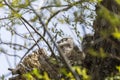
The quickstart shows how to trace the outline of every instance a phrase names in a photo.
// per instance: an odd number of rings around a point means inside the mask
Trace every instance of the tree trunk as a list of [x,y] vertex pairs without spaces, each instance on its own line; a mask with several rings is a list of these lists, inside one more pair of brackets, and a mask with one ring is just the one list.
[[[119,5],[114,1],[116,0],[103,0],[101,3],[96,6],[96,12],[97,16],[95,20],[93,26],[93,30],[94,28],[95,32],[93,36],[93,39],[90,41],[94,41],[94,45],[92,42],[91,46],[89,42],[88,45],[90,45],[90,47],[87,46],[88,52],[86,52],[87,55],[84,61],[84,64],[83,65],[87,68],[89,73],[92,77],[92,80],[104,80],[107,76],[114,75],[116,72],[117,71],[116,68],[117,65],[120,65],[120,42],[119,40],[114,38],[112,35],[112,34],[114,31],[114,25],[112,25],[108,19],[107,20],[106,16],[102,16],[106,14],[107,13],[102,12],[102,14],[100,14],[100,10],[103,8],[107,10],[110,14],[114,14],[116,15],[120,14],[120,5]],[[91,52],[89,51],[90,50],[88,49],[91,48],[95,51],[97,55],[102,55],[100,54],[101,52],[101,48],[102,48],[105,54],[106,55],[108,56],[104,57],[90,55]],[[118,30],[120,30],[120,26],[116,25],[118,26],[115,25]],[[108,14],[107,16],[109,16]],[[84,39],[83,40],[84,42]]]

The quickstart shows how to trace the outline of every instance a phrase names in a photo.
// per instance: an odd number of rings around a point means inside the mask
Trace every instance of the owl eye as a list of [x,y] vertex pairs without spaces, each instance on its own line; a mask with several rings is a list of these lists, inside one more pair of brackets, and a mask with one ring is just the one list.
[[69,38],[65,38],[65,41],[69,40],[67,39]]
[[56,43],[60,44],[62,42],[59,41]]

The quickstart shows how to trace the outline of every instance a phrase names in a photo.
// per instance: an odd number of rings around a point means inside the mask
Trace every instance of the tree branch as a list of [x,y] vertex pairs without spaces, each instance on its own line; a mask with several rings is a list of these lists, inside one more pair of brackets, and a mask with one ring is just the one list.
[[[68,68],[72,73],[74,76],[76,80],[80,80],[78,74],[73,70],[71,66],[68,62],[67,58],[65,57],[60,49],[57,45],[55,41],[53,39],[50,33],[46,27],[47,26],[43,26],[46,32],[55,46],[57,49],[64,62]],[[51,50],[53,53],[54,53],[52,49],[51,48],[51,47],[42,35],[38,32],[36,30],[26,19],[21,16],[20,18],[30,26],[42,39],[46,42],[48,46]],[[4,0],[5,4],[13,11],[16,12],[9,4],[6,4],[8,3]],[[21,61],[23,59],[26,54],[22,57]],[[59,11],[55,14],[57,14],[62,11]],[[71,6],[67,8],[68,10]],[[52,18],[49,19],[49,20],[50,21]],[[31,49],[28,50],[28,51],[29,52]],[[32,48],[35,46],[30,47]],[[40,17],[39,20],[41,20]],[[36,44],[37,43],[33,44],[36,45]],[[65,8],[65,10],[66,10],[66,9]],[[53,16],[52,15],[52,17],[53,17]]]
[[22,45],[15,43],[5,42],[1,41],[0,44],[8,45],[12,45],[22,47],[26,49],[28,49],[28,48]]

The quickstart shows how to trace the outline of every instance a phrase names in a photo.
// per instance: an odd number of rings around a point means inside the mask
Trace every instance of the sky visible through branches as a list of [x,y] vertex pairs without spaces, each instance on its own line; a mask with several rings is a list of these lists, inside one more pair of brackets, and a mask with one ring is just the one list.
[[[13,55],[18,54],[19,54],[20,57],[21,57],[25,54],[21,54],[25,51],[17,51],[17,52],[13,50],[9,49],[11,48],[5,45],[4,45],[0,46],[0,47],[4,47],[6,51],[10,53],[7,53],[14,56],[5,55],[7,54],[3,53],[0,53],[0,65],[1,63],[0,68],[0,78],[3,74],[4,75],[7,77],[11,76],[10,75],[10,70],[9,72],[8,68],[15,68],[16,64],[19,62],[20,58],[15,56]],[[1,28],[0,29],[0,36],[3,41],[6,41],[6,43],[10,41],[10,39],[13,43],[16,42],[19,44],[24,44],[23,40],[20,40],[22,39],[16,36],[12,36],[8,30],[7,32],[5,28],[4,27],[4,26]],[[37,0],[37,1],[33,3],[35,9],[39,12],[40,7],[43,5],[45,0],[44,1],[42,0]],[[19,34],[28,33],[28,31],[24,28],[26,27],[21,26],[17,26],[16,24],[17,29],[16,27],[16,31],[18,31],[21,33]],[[7,16],[5,13],[7,13],[7,11],[1,8],[0,9],[0,18]],[[27,15],[25,16],[29,18],[29,15]],[[2,25],[5,25],[2,23],[0,23]]]
[[[20,56],[21,58],[27,50],[27,48],[25,48],[25,50],[20,51],[20,50],[18,51],[14,50],[7,46],[10,44],[7,42],[15,43],[19,44],[24,45],[24,41],[26,40],[23,40],[17,36],[11,36],[13,35],[9,32],[5,30],[7,29],[3,28],[6,26],[4,26],[0,28],[0,38],[3,40],[0,40],[0,43],[1,46],[0,46],[1,49],[3,47],[5,49],[2,49],[6,51],[9,53],[0,53],[0,64],[1,62],[0,69],[0,76],[4,75],[8,77],[11,75],[9,75],[10,73],[8,70],[8,68],[15,68],[15,67],[20,60]],[[76,34],[70,30],[72,29],[69,28],[70,25],[66,24],[61,24],[61,23],[57,25],[57,28],[62,30],[65,34],[64,37],[69,37],[67,36],[73,37],[76,42],[76,44],[78,44],[77,40],[77,36],[73,34]],[[81,25],[77,24],[79,28],[78,28],[80,32],[81,37],[82,36],[86,33],[84,32],[88,33],[92,33],[92,29],[91,27],[87,28],[83,26],[85,25]],[[34,9],[39,13],[40,11],[40,7],[44,5],[45,3],[44,4],[43,0],[35,0],[37,1],[32,4]],[[21,26],[15,25],[15,29],[17,33],[18,32],[20,34],[25,34],[25,33],[27,34],[28,32],[24,26]],[[8,13],[8,11],[4,9],[1,9],[0,7],[0,18],[2,18],[6,16],[5,12],[6,13]],[[27,18],[31,18],[32,16],[32,14],[28,14],[30,15],[23,15]],[[53,23],[49,23],[48,27],[51,28],[52,24]],[[57,22],[54,18],[53,20],[50,21],[55,23]],[[40,46],[44,47],[44,43],[40,43]],[[1,44],[1,43],[3,44],[3,42],[1,42],[2,41],[6,41],[4,43],[5,44],[7,45],[2,45]],[[89,13],[91,12],[87,11],[84,13],[91,14]],[[6,24],[2,24],[5,22],[1,23],[0,23],[1,25],[5,25]],[[70,14],[69,14],[71,18],[72,20],[72,15]],[[89,6],[92,8],[94,8],[94,6]],[[72,13],[72,10],[68,11],[71,13]],[[40,25],[36,23],[37,24],[33,24],[36,26],[37,25]],[[29,28],[31,32],[32,32],[32,29]],[[85,31],[83,31],[83,28],[85,28]],[[15,57],[16,53],[18,56]],[[73,8],[74,10],[77,8]],[[61,15],[57,15],[60,16],[61,18]],[[59,40],[59,36],[58,39],[56,40]],[[88,19],[87,19],[88,21],[90,20]],[[35,39],[37,37],[36,35]],[[31,50],[30,54],[32,52]],[[90,22],[92,23],[91,20]],[[62,14],[64,14],[63,12]],[[28,42],[30,42],[29,40]],[[47,13],[46,14],[47,16]]]

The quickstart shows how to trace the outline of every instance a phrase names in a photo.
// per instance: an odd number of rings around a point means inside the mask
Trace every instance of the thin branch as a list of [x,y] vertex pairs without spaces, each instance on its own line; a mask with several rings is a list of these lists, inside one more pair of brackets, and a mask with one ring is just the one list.
[[0,20],[3,20],[12,18],[12,16],[10,16],[6,17],[0,18]]
[[[53,54],[54,54],[54,56],[58,62],[56,55],[55,57],[55,55],[53,51],[51,47],[44,37],[45,36],[43,36],[30,24],[25,18],[21,16],[21,19],[26,23],[41,37],[40,39],[39,37],[40,41],[41,39],[42,38],[48,46],[50,50],[52,53]],[[39,39],[38,42],[37,42],[29,49],[28,50],[25,54],[25,55],[21,58],[20,63],[22,60],[29,52],[39,41]],[[34,13],[39,17],[39,21],[40,21],[44,29],[45,26],[41,20],[40,16],[36,13],[34,9],[33,8]],[[4,0],[5,3],[12,11],[17,12],[5,1],[7,0]],[[46,32],[45,30],[44,33]]]
[[[37,43],[30,31],[24,22],[21,20],[21,21],[26,28],[33,39],[35,43]],[[37,44],[36,44],[38,47],[40,50],[40,46]]]
[[53,39],[50,33],[45,26],[45,29],[48,35],[53,43],[57,49],[57,50],[62,58],[64,62],[68,68],[72,73],[76,80],[80,80],[78,74],[73,70],[71,66],[68,62],[68,60],[65,55],[64,55],[62,51],[57,45],[57,44]]
[[43,36],[42,36],[38,34],[45,42],[48,46],[51,52],[57,61],[59,62],[59,61],[55,54],[50,45],[44,37],[46,32],[46,28],[45,30],[46,25],[42,22],[41,18],[38,14],[34,9],[32,6],[31,7],[33,11],[37,16],[38,17],[40,22],[42,25],[44,29],[44,31]]
[[[8,58],[8,57],[5,53],[5,57],[7,62],[10,68],[11,67],[12,67],[9,59]],[[17,56],[12,55],[15,57]]]
[[56,12],[51,16],[50,17],[47,22],[46,24],[47,26],[52,19],[53,18],[61,12],[66,11],[72,7],[73,6],[68,6],[68,7],[63,9]]
[[58,6],[54,5],[49,5],[47,6],[42,7],[39,9],[44,9],[54,7],[65,7],[70,5],[62,5]]
[[40,37],[36,42],[36,43],[31,46],[23,56],[20,61],[19,63],[21,63],[24,57],[32,50],[41,39]]
[[17,55],[15,55],[9,54],[4,51],[3,53],[2,51],[3,54],[14,57],[19,57],[17,58],[21,59],[21,57]]
[[[60,49],[57,45],[57,44],[53,39],[50,33],[46,27],[47,26],[43,26],[48,35],[57,49],[60,55],[64,61],[64,62],[68,68],[72,73],[74,76],[76,80],[80,80],[78,74],[73,70],[71,66],[68,62],[67,58],[63,55],[61,50]],[[38,35],[42,37],[43,41],[44,39],[46,43],[48,43],[43,36],[39,33],[35,30],[37,29],[34,29],[34,28],[25,18],[21,17],[21,19],[27,23]],[[6,4],[8,3],[4,0],[5,3],[11,10],[16,11],[8,4]],[[48,44],[48,46],[51,50],[51,46]],[[30,50],[32,49],[28,50],[28,53]],[[21,60],[24,58],[23,56]],[[53,51],[53,50],[50,51],[54,52]],[[34,47],[33,45],[32,48]],[[36,45],[35,43],[34,45]],[[40,18],[40,20],[41,20],[41,19]]]
[[22,34],[18,33],[17,32],[13,30],[16,35],[22,38],[30,40],[34,40],[30,38],[25,38]]
[[15,43],[5,42],[1,41],[0,44],[8,45],[12,45],[22,47],[25,49],[29,49],[28,48],[20,44]]
[[[80,80],[78,74],[73,70],[71,66],[68,62],[68,60],[65,56],[62,51],[57,45],[55,41],[53,39],[50,33],[47,29],[48,28],[44,27],[45,29],[45,30],[53,43],[57,49],[64,62],[68,68],[72,73],[76,79],[76,80]],[[73,6],[68,6],[68,7],[58,11],[55,13],[49,18],[47,23],[46,24],[47,26],[53,17],[54,17],[59,13],[63,11],[65,11],[71,8]]]
[[65,5],[63,6],[67,6],[67,7],[57,11],[58,12],[56,12],[51,16],[50,17],[47,22],[46,24],[47,26],[52,19],[53,18],[61,12],[66,11],[73,7],[74,6],[83,2],[82,0],[79,1],[68,4],[70,5]]
[[60,6],[54,5],[50,5],[42,7],[39,9],[44,9],[54,7],[58,7],[56,8],[61,7],[73,6],[77,4],[79,4],[83,2],[85,0],[81,1],[83,0],[80,0],[72,3],[70,3],[66,5],[58,5]]
[[52,53],[53,54],[54,54],[54,56],[57,60],[57,57],[56,57],[50,45],[44,37],[45,36],[43,36],[37,31],[36,30],[25,18],[21,17],[22,21],[23,19],[34,31],[41,37],[38,39],[42,40],[40,39],[42,38],[48,46],[50,50]]
[[[12,31],[18,36],[25,39],[32,40],[34,39],[24,37],[23,34],[18,33],[13,29],[9,29]],[[23,33],[26,34],[28,33]]]
[[44,30],[43,35],[44,37],[46,32],[44,28],[45,27],[46,27],[38,13],[34,10],[34,9],[30,4],[30,6],[32,10],[36,15],[39,19],[39,21],[43,28]]

